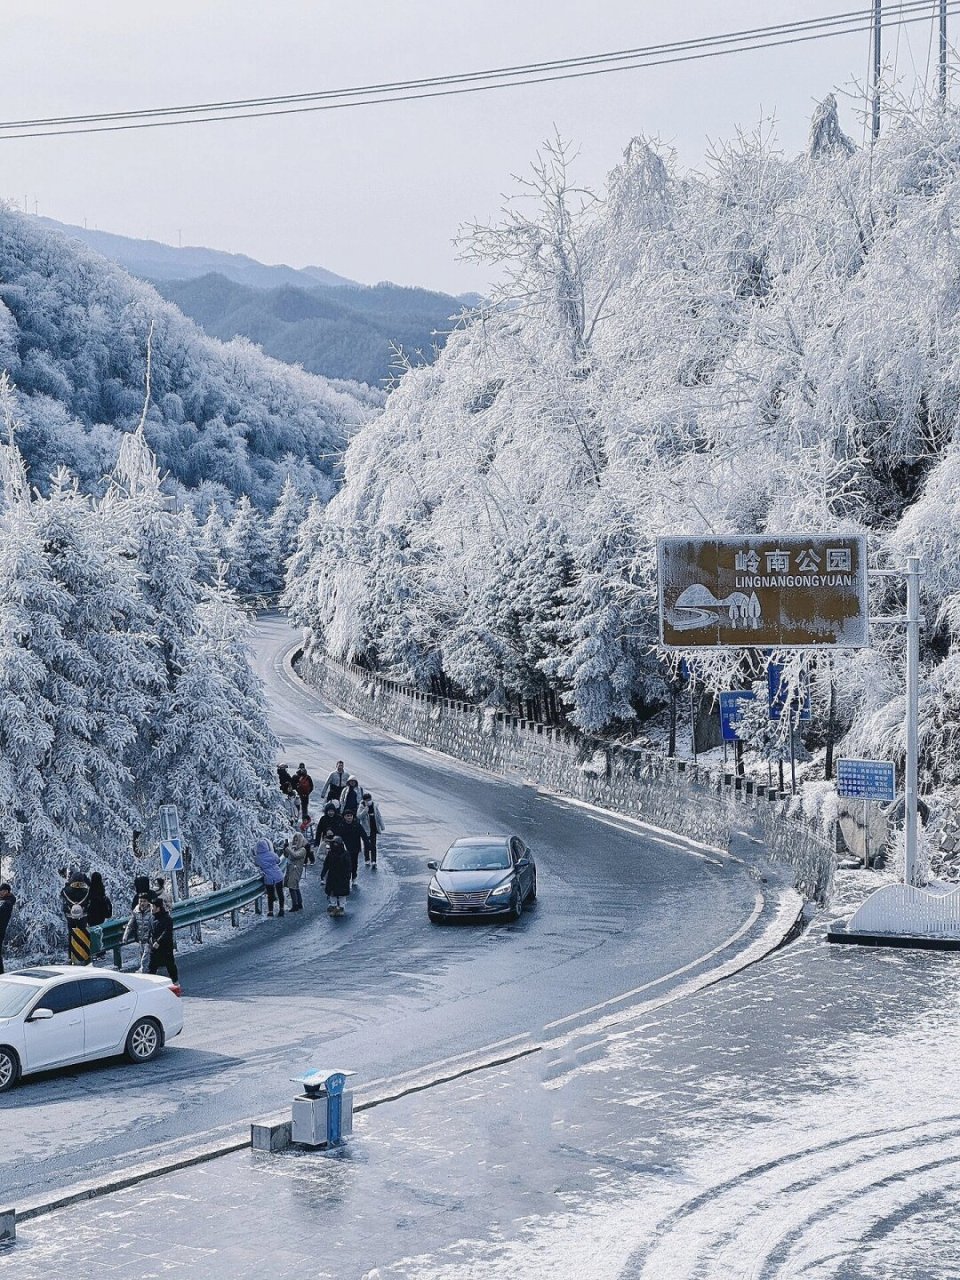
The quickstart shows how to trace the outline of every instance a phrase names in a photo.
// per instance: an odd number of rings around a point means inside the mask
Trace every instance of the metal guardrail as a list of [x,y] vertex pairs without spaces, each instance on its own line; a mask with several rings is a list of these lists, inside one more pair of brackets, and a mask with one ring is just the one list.
[[[259,914],[261,897],[265,894],[262,878],[255,877],[200,896],[180,900],[174,904],[171,913],[175,930],[199,924],[206,920],[230,913],[234,927],[239,924],[238,911],[253,902]],[[119,970],[122,966],[121,950],[123,934],[129,919],[129,915],[122,918],[111,918],[100,926],[100,949],[113,951],[114,966]]]

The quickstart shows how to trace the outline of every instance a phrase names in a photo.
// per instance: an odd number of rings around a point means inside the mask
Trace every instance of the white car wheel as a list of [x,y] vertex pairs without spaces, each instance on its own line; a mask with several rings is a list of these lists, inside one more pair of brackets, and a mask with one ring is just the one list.
[[159,1026],[153,1019],[145,1018],[137,1021],[131,1029],[128,1035],[126,1045],[126,1054],[131,1061],[138,1063],[147,1062],[156,1056],[162,1046],[162,1034]]
[[20,1075],[20,1062],[15,1052],[11,1049],[0,1045],[0,1093],[15,1087]]

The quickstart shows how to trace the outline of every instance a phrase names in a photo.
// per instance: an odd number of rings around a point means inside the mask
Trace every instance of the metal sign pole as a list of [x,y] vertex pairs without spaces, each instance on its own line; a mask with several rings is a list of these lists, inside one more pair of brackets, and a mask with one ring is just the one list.
[[919,681],[919,653],[920,609],[919,605],[920,557],[912,556],[907,558],[906,665],[906,717],[905,824],[905,849],[904,882],[908,885],[916,884],[917,864],[918,758]]

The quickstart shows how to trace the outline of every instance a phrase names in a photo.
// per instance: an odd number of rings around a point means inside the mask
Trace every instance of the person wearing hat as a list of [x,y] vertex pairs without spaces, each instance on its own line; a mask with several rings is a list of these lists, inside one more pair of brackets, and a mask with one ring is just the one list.
[[268,908],[267,915],[272,917],[274,913],[274,902],[278,901],[280,918],[284,916],[285,904],[283,887],[284,873],[277,854],[270,841],[261,837],[255,844],[254,860],[260,870],[267,897]]
[[149,972],[152,952],[151,948],[153,931],[151,904],[152,899],[150,893],[142,892],[138,897],[136,905],[124,930],[122,943],[136,942],[140,948],[139,972],[144,973]]
[[9,883],[2,883],[0,887],[0,974],[4,973],[2,950],[5,937],[13,910],[16,904],[16,898]]

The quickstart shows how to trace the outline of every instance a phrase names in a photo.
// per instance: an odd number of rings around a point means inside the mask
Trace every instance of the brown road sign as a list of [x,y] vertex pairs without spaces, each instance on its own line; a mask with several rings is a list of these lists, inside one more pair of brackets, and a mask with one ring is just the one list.
[[866,647],[868,642],[866,539],[861,534],[705,538],[675,537],[658,539],[658,555],[661,643],[667,648],[717,647]]

